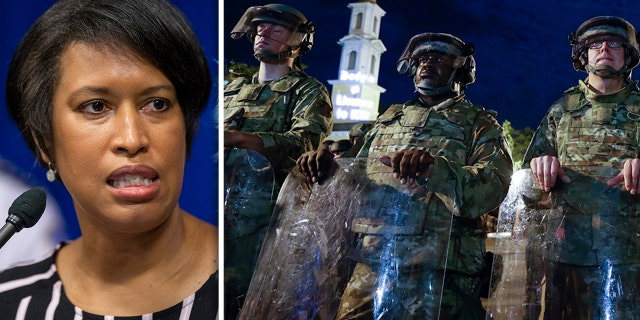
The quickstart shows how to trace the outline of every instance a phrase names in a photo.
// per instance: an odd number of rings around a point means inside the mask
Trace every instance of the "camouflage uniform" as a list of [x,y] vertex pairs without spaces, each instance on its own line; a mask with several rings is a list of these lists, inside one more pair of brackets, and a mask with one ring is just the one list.
[[[352,228],[358,235],[357,264],[341,300],[337,319],[371,318],[373,289],[379,288],[379,276],[373,271],[387,243],[394,243],[394,251],[399,254],[395,265],[388,268],[397,270],[397,282],[383,289],[396,292],[395,296],[402,297],[402,302],[385,302],[388,313],[384,319],[433,319],[437,316],[429,313],[439,308],[423,304],[424,297],[443,294],[440,319],[484,319],[485,315],[479,298],[480,284],[479,274],[483,266],[484,241],[483,232],[479,224],[481,215],[497,207],[506,195],[512,171],[512,160],[502,130],[492,114],[466,100],[462,94],[430,108],[424,107],[418,98],[402,105],[393,105],[377,119],[357,157],[379,158],[404,149],[427,150],[435,159],[432,176],[428,180],[417,179],[418,186],[424,190],[423,205],[419,211],[405,213],[409,221],[396,225],[381,218],[355,219]],[[428,235],[431,229],[446,225],[440,222],[448,220],[452,230],[447,254],[434,257],[424,253],[437,252]],[[373,182],[392,185],[396,181],[388,167],[381,166],[367,172]],[[430,286],[435,283],[442,283],[442,272],[428,272],[447,268],[444,292]]]
[[374,122],[372,121],[368,121],[366,122],[361,122],[356,124],[350,129],[349,134],[349,139],[353,144],[351,148],[344,154],[344,157],[347,158],[355,157],[359,151],[362,147],[364,142],[364,137],[371,128]]
[[[228,84],[224,91],[224,122],[225,130],[237,130],[257,133],[262,140],[266,151],[266,157],[275,170],[275,186],[264,186],[264,196],[256,196],[256,191],[250,201],[244,201],[245,194],[232,193],[226,201],[225,208],[240,207],[233,203],[247,203],[241,210],[225,210],[225,286],[227,302],[245,294],[253,273],[261,245],[275,202],[270,196],[272,191],[277,195],[280,187],[296,160],[303,152],[315,149],[324,138],[331,132],[332,122],[332,109],[329,95],[325,86],[315,79],[298,70],[293,70],[278,79],[265,83],[258,83],[257,74],[250,78],[239,78]],[[230,150],[225,150],[225,168],[233,166],[236,161],[236,154]]]
[[[640,238],[637,234],[640,227],[638,198],[622,190],[622,185],[608,187],[605,182],[620,172],[626,159],[639,157],[640,119],[640,96],[636,82],[625,80],[623,89],[615,93],[605,95],[596,93],[584,81],[565,91],[564,96],[554,103],[536,132],[522,162],[527,166],[533,158],[545,155],[556,156],[572,182],[566,185],[560,185],[551,190],[552,205],[556,210],[546,211],[547,215],[531,221],[543,221],[542,249],[530,248],[536,252],[542,252],[545,266],[530,266],[530,269],[544,268],[546,281],[545,319],[588,319],[604,317],[615,311],[616,317],[623,319],[640,318],[638,275],[640,268]],[[614,305],[603,303],[603,299],[614,299]],[[616,288],[615,292],[606,293],[612,286]]]

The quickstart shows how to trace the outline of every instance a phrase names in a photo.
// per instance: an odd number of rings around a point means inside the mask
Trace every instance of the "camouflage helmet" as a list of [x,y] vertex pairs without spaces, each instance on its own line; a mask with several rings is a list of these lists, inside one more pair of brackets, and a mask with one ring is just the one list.
[[310,21],[298,10],[290,6],[282,4],[268,4],[261,6],[253,6],[248,8],[238,22],[231,32],[232,39],[238,39],[245,35],[251,42],[255,38],[257,25],[262,22],[268,22],[283,26],[292,32],[293,35],[286,45],[290,47],[300,47],[300,55],[304,54],[310,51],[313,45],[313,37],[315,30],[314,24]]
[[630,70],[637,66],[639,61],[639,49],[637,37],[637,33],[633,25],[624,19],[614,16],[599,16],[590,19],[581,24],[575,32],[571,32],[569,36],[569,42],[572,47],[571,58],[575,70],[580,71],[585,71],[588,64],[587,51],[587,40],[595,36],[612,35],[620,37],[623,41],[623,47],[625,51],[625,57],[628,61],[623,71],[629,77]]
[[418,67],[417,55],[423,52],[433,51],[440,52],[453,56],[453,65],[454,71],[448,85],[455,91],[462,90],[469,84],[475,82],[475,75],[476,65],[473,55],[475,51],[473,44],[463,42],[462,40],[450,34],[442,33],[422,33],[411,38],[396,64],[397,71],[401,74],[407,74],[414,77]]
[[358,138],[363,139],[366,133],[370,131],[373,126],[373,122],[371,121],[368,121],[364,122],[359,122],[353,125],[351,129],[349,131],[349,135],[350,139]]

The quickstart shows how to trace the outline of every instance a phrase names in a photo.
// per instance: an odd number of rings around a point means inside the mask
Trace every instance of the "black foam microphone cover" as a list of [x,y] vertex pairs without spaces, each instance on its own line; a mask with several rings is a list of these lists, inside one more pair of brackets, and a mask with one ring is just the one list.
[[46,205],[46,193],[40,188],[33,188],[23,193],[17,198],[13,202],[8,211],[10,219],[12,215],[14,215],[21,219],[24,227],[29,228],[36,224],[44,212]]

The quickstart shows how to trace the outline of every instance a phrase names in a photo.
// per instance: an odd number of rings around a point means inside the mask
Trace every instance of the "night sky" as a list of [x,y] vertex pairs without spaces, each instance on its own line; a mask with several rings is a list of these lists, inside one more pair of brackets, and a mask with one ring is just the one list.
[[[413,96],[413,85],[411,79],[405,75],[399,75],[395,69],[395,63],[408,41],[413,35],[424,32],[441,32],[453,34],[476,46],[477,81],[466,89],[467,98],[475,103],[497,111],[499,121],[509,120],[516,129],[527,127],[535,129],[547,110],[565,89],[577,84],[578,79],[586,78],[586,74],[573,69],[570,59],[571,48],[567,41],[568,34],[589,18],[602,15],[618,15],[640,28],[640,7],[636,1],[595,1],[573,0],[517,1],[500,0],[486,1],[435,1],[379,0],[378,5],[387,12],[381,21],[380,39],[388,50],[381,57],[379,85],[388,90],[381,95],[381,105],[405,102]],[[306,72],[322,81],[331,90],[327,80],[337,79],[339,62],[342,47],[336,42],[348,33],[351,9],[346,6],[353,1],[336,0],[294,1],[283,0],[278,3],[289,4],[303,12],[316,26],[315,43],[311,52],[302,57],[302,62],[308,66]],[[248,6],[270,3],[269,1],[226,1],[224,9],[224,61],[237,60],[252,64],[257,64],[252,55],[251,45],[246,39],[232,40],[228,33]]]

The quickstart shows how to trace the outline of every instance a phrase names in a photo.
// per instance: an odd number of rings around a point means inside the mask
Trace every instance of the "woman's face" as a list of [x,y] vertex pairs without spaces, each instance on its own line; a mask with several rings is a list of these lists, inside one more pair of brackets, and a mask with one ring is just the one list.
[[53,161],[64,184],[72,196],[81,227],[101,226],[117,232],[133,233],[146,231],[156,227],[179,210],[178,205],[186,156],[185,127],[181,110],[173,84],[154,66],[125,50],[121,51],[111,48],[94,47],[85,43],[72,43],[61,55],[59,83],[54,92],[52,117],[53,129]]

